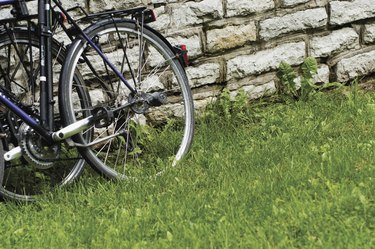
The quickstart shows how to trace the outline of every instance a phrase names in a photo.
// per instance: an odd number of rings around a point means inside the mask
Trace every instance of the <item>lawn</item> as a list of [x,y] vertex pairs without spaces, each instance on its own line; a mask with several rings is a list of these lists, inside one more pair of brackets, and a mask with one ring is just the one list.
[[230,104],[225,100],[209,110],[204,117],[198,120],[194,145],[188,158],[177,167],[154,179],[122,182],[108,182],[99,177],[87,175],[72,187],[51,194],[32,204],[0,203],[1,227],[0,248],[375,248],[375,180],[375,93],[360,93],[356,88],[345,88],[333,92],[319,93],[306,102],[272,103],[260,100],[245,106],[239,101]]

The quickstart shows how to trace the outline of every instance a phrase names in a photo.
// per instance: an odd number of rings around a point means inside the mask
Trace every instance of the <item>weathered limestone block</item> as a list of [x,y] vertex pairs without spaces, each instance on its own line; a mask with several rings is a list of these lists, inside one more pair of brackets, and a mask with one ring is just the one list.
[[292,6],[300,4],[309,2],[311,0],[282,0],[281,2],[283,6]]
[[320,64],[318,68],[317,74],[314,77],[314,82],[317,83],[329,83],[330,81],[330,69],[328,65],[324,64]]
[[193,87],[198,87],[200,86],[212,84],[218,82],[220,79],[220,75],[221,65],[218,63],[206,63],[196,67],[189,67],[186,69],[187,75],[189,79],[190,85]]
[[214,103],[217,99],[217,97],[208,97],[208,98],[201,100],[194,100],[194,107],[195,111],[198,115],[204,113],[205,110],[208,105]]
[[160,32],[161,32],[166,29],[169,29],[171,22],[170,14],[165,6],[160,6],[162,7],[155,8],[153,9],[155,14],[156,14],[156,21],[149,24],[151,27]]
[[1,19],[10,18],[12,17],[11,12],[10,14],[11,8],[12,7],[8,7],[8,6],[6,7],[2,7],[0,10],[0,15]]
[[206,16],[210,16],[216,18],[220,18],[223,16],[224,12],[223,5],[221,0],[203,0],[203,1],[192,4],[191,7],[197,15],[197,16],[201,17]]
[[366,43],[371,43],[375,41],[375,24],[367,24],[369,25],[365,25],[363,41]]
[[223,86],[217,85],[208,85],[198,88],[196,88],[192,89],[192,93],[194,101],[199,100],[204,100],[211,97],[215,98],[221,94],[223,89]]
[[359,36],[355,30],[351,28],[345,28],[340,30],[334,31],[330,34],[326,36],[320,37],[314,37],[311,41],[311,55],[314,57],[327,57],[335,53],[342,52],[342,51],[360,47],[359,40]]
[[178,28],[182,28],[182,27],[198,25],[204,22],[203,21],[203,20],[198,17],[197,15],[190,6],[190,4],[180,4],[182,5],[177,5],[176,8],[173,8],[171,13],[170,16],[171,21],[170,24],[175,27]]
[[333,0],[315,0],[316,7],[317,6],[325,6],[331,1]]
[[202,113],[209,104],[211,104],[216,101],[217,97],[221,94],[223,88],[222,86],[214,85],[208,85],[210,86],[205,86],[200,88],[194,89],[193,90],[194,107],[195,109],[198,113]]
[[309,29],[322,27],[326,25],[328,20],[328,16],[325,8],[315,8],[317,9],[312,9],[301,11],[294,13],[279,17],[270,18],[260,22],[260,37],[265,40],[271,39],[280,35],[295,31],[300,31]]
[[224,27],[224,28],[208,30],[207,33],[207,48],[209,52],[216,52],[242,46],[247,42],[256,40],[257,32],[255,22],[251,22],[250,24],[238,25],[229,25]]
[[[88,6],[86,0],[68,1],[70,0],[62,0],[62,5],[64,8],[65,9],[69,9],[73,7],[78,6],[78,5],[82,7],[87,11],[88,11]],[[83,14],[80,10],[76,10],[68,13],[75,19],[83,16]],[[36,12],[37,6],[37,1],[32,1],[34,2],[30,2],[30,4],[32,3],[34,4],[34,8]]]
[[[87,7],[86,4],[86,0],[78,0],[74,1],[68,0],[63,0],[61,1],[64,8],[67,9],[74,7],[78,5],[82,6],[83,7]],[[35,2],[37,2],[36,0]]]
[[260,75],[254,78],[245,78],[241,80],[237,80],[233,81],[228,84],[228,89],[230,93],[231,98],[233,101],[240,91],[244,91],[250,99],[260,98],[258,97],[266,96],[270,95],[276,92],[276,80],[277,78],[275,73],[268,73],[266,74]]
[[[242,88],[248,95],[250,99],[256,99],[264,96],[268,96],[271,95],[276,92],[276,85],[274,81],[273,81],[260,85],[251,85],[245,86]],[[231,97],[234,98],[238,93],[238,91],[231,93]]]
[[96,90],[91,90],[89,93],[90,97],[92,101],[92,104],[95,105],[102,104],[100,103],[105,102],[105,97],[102,91],[98,89],[94,89]]
[[260,12],[272,9],[275,7],[274,1],[272,0],[260,0],[262,1],[256,0],[227,0],[227,15],[228,17],[237,16],[242,16],[250,14],[257,12]]
[[[113,9],[121,9],[128,8],[136,6],[145,5],[147,4],[147,0],[131,0],[123,1],[103,0],[90,0],[89,3],[89,11],[92,13],[96,13],[104,10]],[[70,1],[73,2],[75,1]]]
[[182,27],[191,26],[203,23],[206,20],[214,19],[218,19],[222,18],[224,13],[223,6],[221,0],[204,0],[200,2],[187,2],[183,4],[177,4],[173,7],[171,15],[171,24],[177,28]]
[[175,3],[179,1],[180,0],[151,0],[151,3],[154,4],[162,4],[171,3]]
[[337,70],[336,72],[337,76],[337,80],[341,82],[346,82],[350,80],[354,79],[357,77],[363,76],[375,72],[375,51],[370,51],[372,52],[363,53],[349,58],[343,59],[337,64]]
[[331,15],[330,24],[335,25],[339,25],[356,21],[372,17],[375,17],[375,0],[355,0],[353,1],[334,1],[330,2]]
[[[326,84],[330,82],[329,77],[330,79],[330,71],[329,66],[325,64],[322,64],[318,66],[317,74],[314,75],[313,78],[314,83]],[[296,87],[299,88],[301,87],[301,77],[297,77],[294,82],[296,83]]]
[[300,42],[296,43],[289,43],[281,45],[275,48],[262,51],[256,53],[252,55],[244,55],[236,57],[227,61],[227,80],[234,78],[238,79],[246,77],[250,75],[256,75],[265,72],[271,71],[276,69],[283,60],[291,65],[298,65],[302,63],[305,56],[305,42]]
[[180,33],[171,34],[167,35],[167,40],[173,45],[179,45],[183,44],[187,46],[188,53],[189,57],[195,58],[203,53],[202,49],[201,38],[201,31],[198,29],[187,29]]
[[164,89],[164,86],[160,79],[158,75],[154,75],[144,79],[141,84],[141,91],[160,91]]

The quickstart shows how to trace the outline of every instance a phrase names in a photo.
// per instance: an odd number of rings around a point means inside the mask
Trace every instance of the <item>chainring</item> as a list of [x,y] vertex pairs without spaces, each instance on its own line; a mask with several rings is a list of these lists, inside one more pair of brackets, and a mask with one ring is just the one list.
[[19,127],[19,144],[21,148],[24,159],[29,163],[35,167],[39,169],[48,169],[54,166],[56,160],[59,159],[59,153],[60,149],[58,145],[47,146],[43,143],[43,139],[29,126],[24,123]]

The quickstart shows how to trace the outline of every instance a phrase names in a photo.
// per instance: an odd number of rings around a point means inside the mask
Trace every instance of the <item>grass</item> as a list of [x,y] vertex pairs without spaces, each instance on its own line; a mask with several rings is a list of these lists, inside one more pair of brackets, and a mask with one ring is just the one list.
[[235,115],[228,112],[229,103],[213,109],[198,122],[194,144],[190,156],[184,161],[182,166],[168,171],[161,177],[146,181],[108,182],[98,177],[85,177],[75,185],[66,190],[61,190],[44,197],[37,203],[22,205],[1,202],[0,209],[2,232],[0,236],[0,248],[317,248],[374,248],[375,212],[374,202],[375,140],[375,94],[361,94],[356,90],[349,89],[327,94],[317,94],[311,101],[268,105],[257,102],[245,109],[237,108]]

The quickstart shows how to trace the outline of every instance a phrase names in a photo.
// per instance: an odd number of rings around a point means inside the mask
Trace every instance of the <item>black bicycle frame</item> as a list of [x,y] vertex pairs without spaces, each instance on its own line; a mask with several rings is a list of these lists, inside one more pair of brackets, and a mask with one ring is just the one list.
[[38,21],[40,41],[40,122],[43,127],[48,130],[52,131],[54,127],[54,120],[53,109],[54,104],[53,97],[53,88],[52,57],[52,36],[51,25],[52,21],[51,8],[51,0],[38,0]]
[[[54,127],[53,122],[53,108],[54,104],[53,100],[52,55],[52,40],[50,6],[50,0],[38,0],[38,18],[40,37],[40,116],[39,123],[8,98],[5,93],[0,91],[0,102],[22,119],[24,122],[32,128],[48,142],[52,143],[53,141],[51,135]],[[1,0],[0,5],[13,4],[16,10],[21,11],[20,16],[24,17],[28,14],[24,0]]]
[[[24,122],[32,128],[49,143],[53,143],[55,140],[52,136],[54,128],[54,107],[53,92],[52,51],[52,33],[51,29],[52,19],[51,0],[38,0],[38,22],[40,41],[40,118],[39,123],[35,119],[31,117],[23,110],[9,99],[4,92],[0,91],[0,102],[22,119]],[[137,93],[137,91],[124,77],[101,51],[96,45],[80,27],[76,23],[66,10],[62,6],[59,0],[52,0],[53,2],[67,18],[68,20],[73,26],[78,34],[86,40],[89,44],[102,58],[106,63],[133,94]],[[18,4],[25,4],[25,0],[0,0],[0,5],[11,4],[18,6]]]

